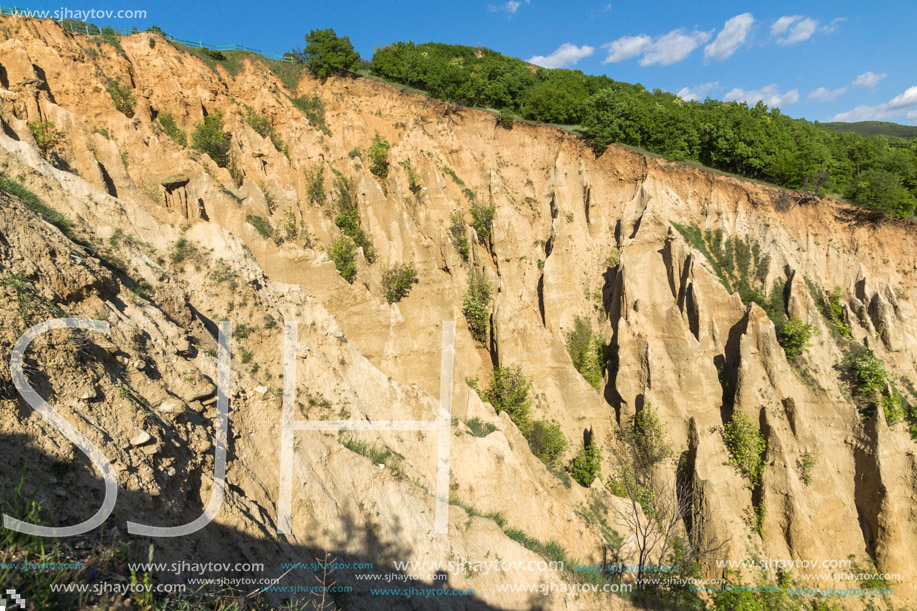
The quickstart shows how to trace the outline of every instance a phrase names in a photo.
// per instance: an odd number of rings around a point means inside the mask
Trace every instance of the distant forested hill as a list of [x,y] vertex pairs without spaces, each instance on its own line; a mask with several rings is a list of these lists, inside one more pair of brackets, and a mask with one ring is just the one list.
[[872,121],[863,121],[859,122],[833,122],[821,123],[821,125],[833,131],[845,133],[857,133],[864,136],[886,136],[895,138],[910,139],[917,138],[917,126],[908,126],[890,122]]

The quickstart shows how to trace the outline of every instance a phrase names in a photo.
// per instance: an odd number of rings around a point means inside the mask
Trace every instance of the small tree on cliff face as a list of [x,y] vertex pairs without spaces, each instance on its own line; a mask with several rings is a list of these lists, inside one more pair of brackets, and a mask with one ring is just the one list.
[[316,77],[323,79],[333,75],[339,75],[351,73],[361,58],[353,47],[348,37],[338,37],[332,28],[321,30],[312,30],[305,38],[307,45],[303,53],[305,64]]
[[702,496],[695,486],[692,473],[686,473],[687,456],[683,454],[676,477],[658,473],[659,468],[670,462],[673,451],[666,437],[666,428],[648,403],[618,432],[616,445],[612,448],[611,457],[617,469],[615,476],[609,479],[609,487],[616,495],[624,497],[628,502],[621,507],[615,506],[615,512],[634,535],[639,557],[636,581],[639,587],[644,586],[645,567],[657,564],[677,564],[683,572],[690,574],[696,565],[719,550],[726,542],[719,542],[712,533]]
[[49,154],[63,139],[63,134],[57,130],[54,123],[49,121],[43,122],[28,122],[27,124],[35,140],[37,146],[42,157],[47,159]]
[[192,144],[195,149],[210,156],[213,161],[219,166],[225,168],[229,166],[230,160],[231,136],[223,130],[223,118],[222,111],[215,111],[196,124],[192,136]]

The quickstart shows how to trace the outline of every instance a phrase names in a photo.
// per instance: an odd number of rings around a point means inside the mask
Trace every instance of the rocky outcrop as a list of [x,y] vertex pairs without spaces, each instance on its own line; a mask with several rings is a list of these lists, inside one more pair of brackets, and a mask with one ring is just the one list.
[[201,218],[201,212],[200,205],[196,202],[193,203],[189,201],[186,185],[190,182],[190,178],[184,174],[173,174],[162,180],[160,184],[163,187],[165,204],[166,208],[176,212],[185,218],[191,220],[195,220]]

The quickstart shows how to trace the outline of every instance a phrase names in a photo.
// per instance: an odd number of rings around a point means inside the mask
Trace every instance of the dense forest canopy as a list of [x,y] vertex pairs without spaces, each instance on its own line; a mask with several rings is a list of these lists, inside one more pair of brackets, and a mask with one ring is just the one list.
[[673,160],[691,160],[721,170],[807,192],[836,194],[867,208],[901,217],[913,217],[917,198],[917,141],[840,132],[802,119],[793,119],[761,103],[752,106],[740,102],[687,101],[668,93],[568,69],[546,69],[482,48],[434,43],[419,44],[399,42],[375,51],[370,71],[378,77],[426,91],[432,96],[461,104],[494,109],[538,122],[580,126],[599,151],[614,143],[639,147]]

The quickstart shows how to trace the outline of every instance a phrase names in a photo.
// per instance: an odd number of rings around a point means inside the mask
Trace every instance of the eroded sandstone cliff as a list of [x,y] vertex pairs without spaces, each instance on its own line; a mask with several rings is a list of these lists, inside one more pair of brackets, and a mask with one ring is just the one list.
[[[677,457],[693,483],[729,559],[857,559],[901,577],[890,600],[917,601],[917,470],[907,422],[889,426],[883,408],[864,415],[840,369],[848,340],[866,346],[882,361],[900,397],[915,404],[917,233],[907,224],[864,220],[842,202],[803,200],[777,189],[612,147],[598,158],[580,138],[558,130],[518,122],[505,130],[487,112],[458,108],[367,79],[282,80],[261,61],[247,57],[232,74],[147,33],[120,38],[120,50],[42,21],[4,20],[0,29],[0,167],[73,223],[65,235],[10,196],[0,206],[0,264],[4,276],[27,283],[3,288],[3,361],[27,324],[65,313],[109,321],[113,333],[76,340],[60,330],[35,343],[36,388],[112,460],[123,492],[112,525],[123,529],[124,519],[166,525],[191,521],[208,501],[212,485],[217,321],[235,321],[227,498],[214,524],[190,540],[160,540],[156,553],[175,558],[236,556],[273,566],[326,552],[389,567],[396,561],[468,558],[541,559],[505,534],[508,529],[559,542],[578,560],[600,563],[628,533],[613,508],[624,503],[599,482],[586,489],[545,469],[507,414],[497,414],[465,380],[485,386],[494,367],[518,364],[533,381],[533,417],[557,421],[569,443],[565,463],[576,453],[587,428],[604,448],[614,444],[615,431],[648,403],[661,415]],[[449,537],[433,534],[436,437],[418,432],[361,433],[357,438],[389,449],[397,459],[378,466],[329,433],[297,432],[291,536],[277,536],[282,384],[282,321],[299,320],[298,417],[311,419],[430,420],[438,413],[442,322],[456,320]],[[37,464],[83,460],[76,449],[16,395],[4,365],[0,421],[3,475],[13,479],[26,456],[42,457],[28,475],[52,514],[72,524],[90,516],[101,499],[101,485],[88,463],[52,483]],[[782,285],[786,313],[818,331],[800,357],[788,360],[767,311],[726,288],[715,262],[680,227],[740,240],[761,255],[760,285]],[[443,607],[629,608],[618,596],[543,597],[497,590],[498,584],[563,581],[563,574],[535,572],[477,574],[468,571],[449,575],[449,587],[476,589],[475,599],[435,599]],[[354,283],[344,281],[327,254],[340,232],[327,205],[309,202],[317,170],[332,198],[337,174],[354,181],[361,223],[376,250],[373,263],[360,253]],[[767,440],[762,484],[753,490],[733,466],[721,432],[734,412],[746,413]],[[572,365],[565,340],[578,317],[587,317],[610,347],[608,368],[598,391]],[[218,111],[231,138],[231,171],[167,135],[160,118],[168,113],[185,133]],[[484,272],[495,286],[487,342],[474,341],[461,304],[471,274]],[[467,222],[472,202],[496,207],[490,237],[462,226],[470,245],[467,262],[456,247],[452,215],[459,210]],[[390,305],[383,296],[382,269],[391,263],[414,263],[419,279],[405,299]],[[391,143],[389,177],[371,174],[365,151],[378,133]],[[819,301],[837,285],[850,340],[821,311]],[[28,122],[51,122],[61,136],[43,156]],[[352,609],[378,604],[361,582],[347,575]],[[125,115],[109,93],[113,82],[129,87],[136,102]],[[839,585],[816,569],[793,571],[805,585]],[[480,438],[464,424],[474,417],[496,429]],[[259,134],[245,116],[267,117],[271,134]],[[604,479],[616,473],[606,453]]]

